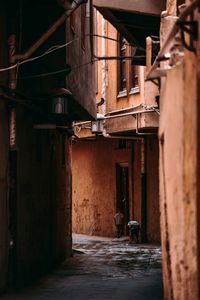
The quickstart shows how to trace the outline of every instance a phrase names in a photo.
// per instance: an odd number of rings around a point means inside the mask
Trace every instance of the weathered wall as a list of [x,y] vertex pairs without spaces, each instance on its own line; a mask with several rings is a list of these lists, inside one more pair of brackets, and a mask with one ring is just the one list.
[[142,152],[141,141],[129,141],[129,146],[125,149],[118,149],[118,140],[99,138],[95,141],[81,141],[72,145],[73,171],[73,228],[73,232],[92,235],[115,236],[115,228],[113,218],[116,211],[116,163],[127,163],[129,168],[129,201],[130,219],[138,220],[141,224],[145,220],[141,218],[145,203],[142,203],[142,197],[147,194],[146,220],[147,226],[147,237],[149,241],[160,241],[159,211],[158,184],[158,149],[156,140],[149,142],[147,160],[147,184],[146,191],[142,190],[142,157]]
[[114,214],[116,213],[116,163],[123,162],[128,162],[130,168],[130,151],[117,149],[118,145],[117,140],[112,140],[98,139],[98,141],[89,141],[91,142],[84,141],[73,144],[73,153],[72,151],[73,164],[73,232],[82,233],[92,235],[115,236]]
[[[6,101],[0,97],[0,291],[5,288],[6,283],[7,279],[8,269],[8,204],[7,200],[8,194],[7,195],[8,187],[8,142],[9,138],[8,127],[8,115],[7,110]],[[6,23],[6,13],[5,4],[2,0],[0,3],[0,66],[2,67],[7,66],[7,41],[6,32],[7,28]],[[4,85],[7,81],[7,72],[2,72],[4,73],[0,73],[0,85]]]
[[[66,80],[66,84],[67,88],[71,91],[75,99],[82,107],[84,113],[81,119],[84,120],[91,119],[91,116],[95,118],[96,116],[95,86],[95,78],[94,71],[95,63],[91,64],[91,54],[90,31],[89,27],[90,19],[86,10],[84,14],[80,11],[84,8],[82,6],[87,4],[82,4],[73,14],[73,26],[70,22],[70,17],[66,23],[66,30],[67,42],[74,41],[70,45],[66,47],[67,63],[69,63],[72,69],[71,73],[67,76]],[[85,18],[85,23],[82,22],[81,14],[83,14]]]
[[[116,110],[133,107],[142,104],[150,105],[156,106],[155,96],[159,94],[158,88],[152,82],[145,82],[145,67],[141,66],[138,66],[138,76],[139,86],[134,91],[129,89],[131,79],[129,75],[131,66],[130,60],[126,59],[126,72],[127,88],[128,92],[123,95],[118,95],[117,80],[118,73],[117,70],[118,60],[116,59],[106,61],[105,81],[106,97],[105,105],[99,108],[100,112],[106,110],[107,113]],[[106,120],[106,125],[108,133],[117,132],[132,131],[136,129],[136,119],[131,116],[121,118]],[[151,127],[158,128],[158,116],[154,112],[149,114],[143,114],[141,118],[140,127]],[[118,54],[118,45],[117,41],[105,40],[106,56],[116,57]],[[98,100],[102,97],[102,60],[97,63],[98,71],[98,92],[96,96]],[[117,39],[117,31],[110,23],[106,22],[105,30],[107,36]],[[102,33],[102,16],[97,12],[97,33],[101,35]],[[97,40],[98,45],[97,50],[97,55],[101,57],[102,55],[102,42],[100,37]],[[126,51],[126,56],[131,56],[131,49],[127,44]],[[143,110],[142,106],[138,106],[137,110]]]
[[198,215],[197,208],[197,187],[199,184],[197,181],[197,104],[196,86],[197,66],[195,55],[186,51],[183,65],[175,67],[167,73],[166,81],[163,81],[161,93],[161,114],[159,134],[160,138],[160,191],[161,199],[160,203],[161,213],[161,227],[163,258],[163,270],[165,293],[165,299],[199,299],[198,288],[197,239],[197,219]]
[[[69,150],[67,150],[68,156],[64,157],[66,148],[70,146],[59,133],[45,130],[37,130],[33,129],[32,118],[32,114],[28,109],[18,108],[17,113],[17,186],[16,213],[16,278],[17,284],[23,284],[41,274],[47,271],[55,265],[65,259],[68,249],[68,254],[70,254],[70,232],[68,232],[70,219],[69,207],[69,194],[67,194],[69,179],[66,181],[66,173],[70,171],[69,154]],[[70,178],[71,171],[67,176]]]
[[[145,223],[144,232],[148,225],[148,233],[146,233],[150,241],[159,241],[159,219],[158,188],[158,155],[157,142],[153,139],[151,147],[146,150],[141,148],[141,135],[138,140],[129,141],[129,147],[125,150],[116,150],[113,146],[119,142],[116,140],[99,138],[90,142],[86,140],[73,145],[73,231],[82,233],[104,235],[108,235],[112,236],[114,233],[113,221],[109,217],[115,213],[116,205],[115,206],[116,197],[116,177],[114,165],[118,162],[129,162],[129,166],[130,218],[134,218],[141,223]],[[98,102],[101,97],[105,97],[105,103],[99,107],[99,111],[103,114],[122,109],[132,107],[139,104],[144,103],[148,105],[155,105],[155,97],[158,91],[152,83],[144,83],[145,67],[139,67],[139,89],[135,88],[135,94],[133,91],[122,97],[118,97],[117,84],[117,59],[105,61],[100,60],[96,65],[98,74],[97,81],[97,93],[96,98]],[[107,133],[119,132],[123,135],[127,134],[136,135],[136,119],[132,116],[127,116],[110,120],[106,120],[105,126]],[[104,50],[107,56],[117,56],[117,45],[116,41],[106,40],[102,42],[101,38],[97,39],[96,55],[100,56],[105,55]],[[117,35],[116,29],[112,25],[107,22],[102,27],[102,16],[97,12],[97,34],[101,35],[103,34],[116,39]],[[139,124],[144,127],[158,127],[158,115],[154,114],[146,114],[139,120]],[[150,151],[146,158],[150,161],[153,160],[154,164],[149,162],[147,167],[148,183],[152,187],[146,187],[146,170],[142,170],[143,167],[141,161],[143,152]],[[83,139],[87,137],[95,137],[90,130],[79,127],[78,136]],[[130,61],[126,60],[126,70],[128,75],[130,69]],[[102,178],[106,178],[109,183],[110,188],[108,191]],[[96,215],[101,221],[97,221],[98,225],[94,225],[95,220]],[[109,215],[103,224],[103,214]],[[127,55],[130,55],[130,50],[127,45]],[[152,215],[155,215],[156,219],[150,221]],[[147,209],[147,201],[150,201]],[[127,77],[127,82],[131,79]],[[96,162],[101,162],[99,166]],[[88,122],[87,127],[91,126]],[[104,207],[108,208],[107,212]],[[129,158],[127,161],[127,154]]]
[[[199,93],[198,57],[199,49],[196,55],[184,49],[184,57],[182,62],[175,66],[167,73],[167,77],[161,81],[161,112],[159,133],[160,145],[160,158],[159,165],[160,187],[161,232],[163,256],[163,267],[164,299],[199,299],[199,241],[199,225],[198,217],[199,209],[199,179],[199,157],[199,101],[198,97]],[[171,25],[170,18],[165,18],[161,27],[161,41],[163,42],[169,32]],[[176,1],[167,1],[168,13],[173,15]],[[189,4],[192,1],[185,1]]]
[[[66,52],[65,48],[45,56],[40,59],[21,65],[18,71],[17,94],[26,101],[26,105],[16,107],[17,117],[16,121],[17,139],[16,148],[9,152],[8,146],[8,105],[10,108],[11,102],[7,100],[7,107],[4,100],[0,99],[0,182],[0,291],[6,283],[23,285],[48,270],[71,254],[71,148],[70,138],[64,137],[57,131],[39,130],[32,129],[35,123],[51,121],[50,115],[46,118],[48,112],[41,113],[40,109],[34,109],[35,105],[41,106],[46,101],[40,102],[41,97],[46,100],[45,95],[50,93],[51,89],[65,86],[66,75],[30,78],[32,80],[22,80],[21,78],[62,69],[66,62],[70,64],[74,62],[76,67],[88,59],[89,40],[87,37],[86,48],[82,50],[80,38],[77,46],[74,42],[72,52]],[[13,1],[12,6],[3,7],[3,2],[7,4],[7,0],[0,2],[0,67],[8,67],[8,56],[7,41],[10,34],[16,34],[17,38],[16,53],[23,53],[63,14],[63,10],[55,1],[40,1],[34,5],[32,0],[21,3],[19,8],[19,1]],[[70,85],[77,101],[82,105],[82,109],[74,103],[74,116],[79,108],[82,114],[90,117],[96,113],[96,108],[91,72],[92,67],[90,63],[86,68],[74,70],[72,81]],[[65,38],[74,39],[72,35],[65,31],[65,23],[32,55],[36,56],[43,53],[50,47],[67,42]],[[0,72],[0,84],[8,87],[8,73]],[[8,182],[9,172],[12,168],[12,163],[15,172],[15,157],[16,159],[16,187],[13,179]],[[81,8],[76,12],[76,21],[78,29],[76,33],[79,35],[81,28],[80,20]],[[13,243],[12,252],[10,247],[10,257],[8,253],[8,247],[9,241]],[[23,23],[20,42],[20,37],[18,25]],[[12,232],[8,239],[8,227]],[[85,27],[88,31],[88,19]],[[77,81],[77,77],[80,89],[77,89]],[[34,106],[30,103],[34,97]],[[7,23],[9,31],[5,32]],[[37,14],[37,22],[34,21]],[[51,105],[47,105],[49,110]]]
[[7,198],[8,184],[7,180],[8,162],[8,118],[5,106],[5,102],[1,99],[0,100],[0,150],[0,206],[0,291],[5,287],[7,279],[8,265],[8,207]]

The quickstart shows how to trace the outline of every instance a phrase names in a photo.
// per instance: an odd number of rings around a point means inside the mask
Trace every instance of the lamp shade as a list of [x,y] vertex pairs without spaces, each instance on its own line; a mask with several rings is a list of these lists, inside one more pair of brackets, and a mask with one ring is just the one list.
[[52,113],[55,114],[67,114],[68,112],[68,106],[67,97],[59,96],[58,97],[52,98]]
[[98,113],[97,114],[97,120],[91,122],[91,129],[92,133],[102,133],[103,131],[103,124],[104,116],[102,114]]
[[64,88],[59,88],[51,91],[50,96],[49,96],[51,100],[51,113],[53,113],[55,115],[65,115],[69,114],[69,98],[72,97],[72,93],[68,90]]

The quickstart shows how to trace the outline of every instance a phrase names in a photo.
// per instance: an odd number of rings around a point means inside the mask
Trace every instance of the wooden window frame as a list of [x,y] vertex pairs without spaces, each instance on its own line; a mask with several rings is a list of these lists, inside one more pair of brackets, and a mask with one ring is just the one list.
[[134,94],[139,92],[139,66],[137,65],[132,65],[130,61],[129,76],[129,94]]
[[[127,96],[127,76],[126,59],[120,59],[122,60],[118,60],[117,67],[117,90],[118,98]],[[118,48],[117,55],[121,57],[126,56],[127,48],[125,43],[125,39],[119,34],[118,35],[118,39],[119,43],[118,44]]]

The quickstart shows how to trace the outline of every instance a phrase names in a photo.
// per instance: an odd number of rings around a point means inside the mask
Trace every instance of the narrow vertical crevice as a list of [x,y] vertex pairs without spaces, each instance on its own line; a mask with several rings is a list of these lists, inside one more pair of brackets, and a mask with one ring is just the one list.
[[131,205],[132,209],[130,217],[133,219],[135,219],[135,215],[134,202],[134,188],[135,190],[134,181],[134,162],[135,158],[134,155],[135,157],[134,152],[134,142],[131,142],[131,187],[132,201]]
[[197,77],[197,138],[196,136],[197,140],[197,183],[198,183],[196,187],[197,189],[197,199],[196,197],[197,204],[197,208],[196,212],[197,214],[196,218],[197,222],[197,253],[198,253],[197,257],[198,279],[197,277],[198,283],[198,298],[200,298],[200,279],[199,281],[200,275],[200,221],[199,217],[200,209],[200,200],[199,202],[200,196],[200,183],[199,185],[200,179],[200,118],[199,120],[200,112],[200,72],[198,72]]
[[163,210],[163,218],[164,222],[163,222],[165,231],[164,229],[165,234],[164,243],[163,245],[165,249],[166,255],[166,265],[168,278],[169,284],[169,292],[170,298],[168,298],[172,300],[174,299],[173,290],[172,275],[171,264],[170,245],[169,229],[168,218],[167,196],[166,195],[166,182],[165,165],[164,146],[164,134],[162,134],[160,138],[161,152],[161,163],[162,171],[163,191],[163,203],[164,201]]
[[143,139],[141,145],[141,186],[142,190],[141,209],[141,238],[142,242],[147,242],[147,183],[146,164],[146,148],[147,144],[145,139]]

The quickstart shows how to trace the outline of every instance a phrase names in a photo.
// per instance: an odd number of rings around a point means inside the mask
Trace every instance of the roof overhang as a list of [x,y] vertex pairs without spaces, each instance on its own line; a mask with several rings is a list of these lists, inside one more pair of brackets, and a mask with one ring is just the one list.
[[131,0],[127,1],[121,0],[110,1],[104,0],[93,0],[93,4],[100,13],[126,38],[129,43],[139,47],[145,48],[146,40],[146,36],[159,36],[160,20],[160,15],[162,11],[166,9],[166,0]]

